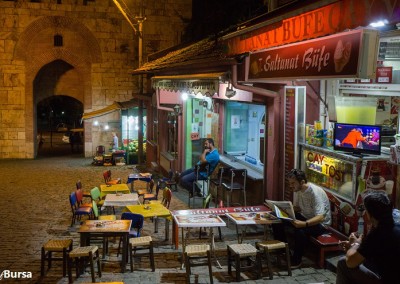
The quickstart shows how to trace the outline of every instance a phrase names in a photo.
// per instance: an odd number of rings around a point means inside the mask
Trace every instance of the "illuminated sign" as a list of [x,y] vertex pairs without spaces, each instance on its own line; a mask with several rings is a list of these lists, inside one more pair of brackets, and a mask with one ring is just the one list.
[[344,78],[349,77],[366,78],[375,77],[376,67],[376,61],[372,60],[361,60],[364,58],[372,58],[377,56],[378,40],[378,35],[377,31],[362,29],[341,33],[321,38],[274,48],[259,52],[250,54],[249,58],[248,73],[248,81],[254,81],[266,79],[289,78],[316,78],[337,77]]
[[377,20],[386,19],[390,22],[400,22],[400,14],[398,12],[400,8],[400,1],[383,0],[378,1],[343,0],[331,4],[299,15],[275,22],[257,29],[235,36],[226,39],[223,43],[228,54],[229,55],[239,54],[296,42],[328,35],[343,31],[347,29],[352,29],[361,26],[368,26],[370,22]]
[[307,165],[309,169],[320,173],[325,175],[338,181],[343,182],[343,180],[344,170],[336,167],[338,160],[325,156],[321,154],[309,151],[306,156],[308,162]]

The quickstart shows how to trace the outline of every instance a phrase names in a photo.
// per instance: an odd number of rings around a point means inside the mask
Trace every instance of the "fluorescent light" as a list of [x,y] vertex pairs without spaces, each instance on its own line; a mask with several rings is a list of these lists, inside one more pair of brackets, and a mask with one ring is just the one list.
[[385,26],[388,22],[387,20],[381,20],[379,21],[370,23],[369,26],[374,27],[381,27]]
[[183,92],[181,96],[181,98],[184,102],[185,101],[188,99],[188,93],[187,92]]

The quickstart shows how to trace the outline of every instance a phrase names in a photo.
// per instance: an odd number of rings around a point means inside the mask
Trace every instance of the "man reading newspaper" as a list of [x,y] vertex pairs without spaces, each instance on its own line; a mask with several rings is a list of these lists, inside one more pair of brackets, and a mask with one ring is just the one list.
[[[320,187],[308,182],[304,172],[300,170],[294,169],[289,172],[287,176],[290,189],[294,191],[293,200],[293,206],[294,212],[290,210],[291,206],[287,207],[287,200],[282,203],[286,204],[286,208],[280,206],[280,202],[274,201],[273,205],[281,209],[277,215],[281,214],[285,215],[281,224],[273,224],[272,226],[275,240],[276,239],[286,242],[286,238],[284,226],[289,224],[295,228],[294,233],[294,249],[291,264],[293,269],[300,268],[305,246],[309,236],[318,237],[326,232],[325,226],[331,224],[331,213],[329,200],[324,190]],[[275,208],[270,208],[273,210],[276,212]],[[294,217],[289,215],[295,214]]]

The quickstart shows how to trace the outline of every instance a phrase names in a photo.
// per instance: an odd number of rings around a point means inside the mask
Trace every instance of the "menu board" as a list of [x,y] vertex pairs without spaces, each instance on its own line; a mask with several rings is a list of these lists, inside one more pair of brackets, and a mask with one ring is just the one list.
[[393,37],[391,38],[382,38],[379,45],[378,58],[378,59],[383,60],[396,59],[400,59],[400,37]]

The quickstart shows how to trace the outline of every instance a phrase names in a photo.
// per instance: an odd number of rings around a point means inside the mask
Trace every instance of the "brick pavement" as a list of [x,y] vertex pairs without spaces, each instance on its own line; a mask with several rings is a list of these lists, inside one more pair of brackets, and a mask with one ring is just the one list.
[[[103,182],[102,173],[106,167],[96,167],[91,165],[91,159],[83,158],[76,156],[43,158],[32,160],[0,160],[1,179],[0,202],[0,215],[2,219],[0,223],[0,271],[7,270],[14,272],[21,271],[32,272],[32,280],[19,279],[18,283],[68,283],[67,278],[62,278],[61,263],[54,263],[53,267],[46,275],[44,279],[40,279],[40,250],[43,243],[52,238],[73,238],[75,247],[79,245],[79,235],[77,231],[79,224],[70,227],[71,214],[68,198],[69,193],[75,189],[75,181],[81,180],[84,188],[89,189]],[[146,220],[143,235],[151,234],[156,243],[155,254],[156,272],[150,272],[148,262],[144,257],[142,262],[135,263],[136,270],[132,273],[127,265],[128,271],[122,275],[116,259],[116,252],[119,240],[111,240],[110,251],[107,261],[103,262],[103,277],[96,281],[123,281],[127,283],[185,283],[185,270],[180,270],[180,250],[175,250],[169,242],[164,241],[164,227],[161,220],[158,233],[154,234],[153,225]],[[265,273],[263,279],[254,280],[252,273],[242,273],[242,283],[263,283],[267,281],[274,283],[335,283],[335,274],[328,270],[315,268],[315,262],[306,259],[304,267],[293,271],[293,277],[287,277],[283,269],[280,274],[276,271],[273,281],[269,281]],[[228,276],[226,262],[226,244],[236,242],[235,228],[232,224],[227,228],[222,229],[223,241],[216,241],[217,254],[223,269],[213,268],[214,283],[234,282],[233,276]],[[194,267],[192,271],[191,283],[209,283],[207,267]],[[185,191],[181,190],[174,194],[170,209],[187,209],[187,195]],[[124,182],[132,170],[132,166],[110,167],[113,177],[121,177]],[[75,283],[91,282],[90,274],[85,274],[76,280]],[[18,282],[9,278],[0,280],[5,283]],[[253,243],[255,239],[246,241]]]

